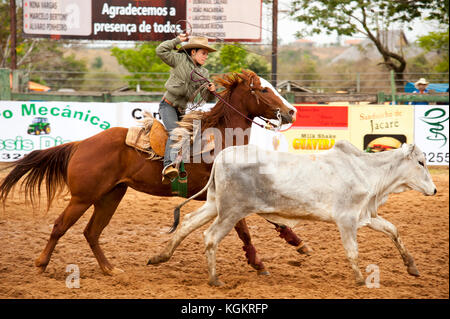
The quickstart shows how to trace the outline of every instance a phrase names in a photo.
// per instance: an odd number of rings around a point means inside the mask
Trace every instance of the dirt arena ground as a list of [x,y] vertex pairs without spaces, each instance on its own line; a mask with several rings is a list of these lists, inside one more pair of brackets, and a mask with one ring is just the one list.
[[[160,250],[171,236],[167,232],[172,222],[172,209],[183,199],[153,197],[130,189],[101,238],[101,244],[113,264],[126,272],[113,277],[103,275],[83,235],[83,230],[93,210],[89,209],[77,223],[59,241],[46,272],[38,275],[33,263],[46,244],[54,221],[68,201],[69,196],[61,196],[48,213],[44,213],[46,204],[44,199],[41,209],[34,212],[29,205],[25,205],[23,193],[17,191],[6,204],[6,209],[0,215],[0,298],[162,298],[166,299],[225,298],[268,298],[272,299],[329,298],[449,298],[449,172],[448,167],[430,169],[439,193],[433,197],[426,197],[414,191],[391,195],[387,203],[379,209],[379,214],[396,225],[407,248],[415,259],[421,276],[417,278],[408,275],[396,247],[387,236],[365,227],[358,232],[360,267],[364,274],[367,266],[376,264],[380,271],[380,288],[359,287],[355,285],[353,273],[347,260],[335,225],[318,222],[304,221],[293,230],[314,249],[311,257],[300,255],[279,237],[273,226],[258,216],[250,216],[247,221],[256,249],[270,272],[271,276],[259,276],[247,265],[241,243],[234,231],[227,236],[219,247],[217,259],[217,271],[225,286],[215,289],[207,285],[207,268],[202,233],[206,226],[190,235],[181,245],[169,262],[156,266],[146,266],[148,258]],[[80,288],[66,288],[66,277],[71,274],[65,270],[69,264],[76,264],[81,272]],[[182,210],[184,214],[200,206],[203,202],[191,202]],[[0,180],[5,176],[5,171],[0,171]]]

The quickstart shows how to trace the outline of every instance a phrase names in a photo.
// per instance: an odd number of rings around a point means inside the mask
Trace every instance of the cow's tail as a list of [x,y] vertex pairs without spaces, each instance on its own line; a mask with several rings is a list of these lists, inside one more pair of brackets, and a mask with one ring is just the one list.
[[58,190],[61,190],[66,185],[67,171],[67,166],[70,158],[74,150],[75,143],[71,142],[47,149],[41,150],[36,150],[30,153],[23,158],[13,163],[9,167],[13,167],[12,171],[0,182],[0,200],[5,205],[6,200],[13,186],[17,184],[22,177],[24,177],[22,184],[25,188],[26,197],[30,198],[32,205],[37,197],[40,198],[41,186],[45,178],[47,197],[47,208],[48,210]]
[[194,195],[189,198],[179,205],[174,209],[174,222],[171,228],[168,233],[171,233],[175,231],[179,223],[180,217],[180,210],[182,206],[183,206],[193,199],[194,199],[206,191],[214,181],[215,169],[216,161],[214,161],[211,171],[209,180],[208,181],[204,188]]

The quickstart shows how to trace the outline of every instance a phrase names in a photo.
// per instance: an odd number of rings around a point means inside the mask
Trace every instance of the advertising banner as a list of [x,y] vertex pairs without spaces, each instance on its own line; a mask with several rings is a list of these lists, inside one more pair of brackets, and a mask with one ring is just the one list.
[[108,104],[102,103],[84,103],[60,102],[0,101],[0,161],[13,161],[36,149],[43,149],[62,144],[66,142],[80,140],[91,136],[108,128],[116,125],[118,117],[117,110]]
[[211,41],[224,39],[228,41],[261,41],[261,36],[262,0],[223,0],[219,1],[203,0],[191,0],[187,2],[187,19],[192,28],[192,35],[197,36],[205,36],[213,40]]
[[177,1],[173,0],[131,0],[127,1],[115,0],[23,0],[23,32],[26,37],[41,37],[104,40],[145,41],[160,41],[172,39],[185,29],[193,35],[201,35],[209,37],[211,41],[219,40],[232,41],[261,41],[261,24],[262,0],[248,0],[244,2],[237,0],[216,1],[202,0]]
[[428,165],[449,165],[449,105],[421,105],[419,106],[415,106],[414,113],[414,136],[415,144],[418,145],[426,157]]
[[297,115],[296,120],[289,129],[282,132],[287,142],[289,152],[300,153],[315,153],[332,148],[337,140],[350,140],[350,134],[348,122],[349,105],[343,105],[330,106],[326,105],[296,105],[297,111]]
[[369,152],[375,152],[384,151],[400,147],[402,143],[414,143],[414,107],[406,105],[384,106],[386,105],[371,105],[369,106],[353,106],[349,108],[349,126],[351,127],[350,142],[360,149]]
[[[143,119],[145,110],[159,120],[159,103],[109,103],[53,102],[11,101],[0,101],[0,162],[14,161],[35,150],[43,149],[59,145],[68,142],[86,139],[111,127],[123,127],[140,126],[139,120]],[[209,110],[213,105],[209,103],[202,106],[202,110]]]

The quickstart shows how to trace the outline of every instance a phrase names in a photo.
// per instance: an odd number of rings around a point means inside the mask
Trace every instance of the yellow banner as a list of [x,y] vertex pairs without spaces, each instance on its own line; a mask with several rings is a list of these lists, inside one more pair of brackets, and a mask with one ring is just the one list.
[[349,107],[349,116],[350,142],[360,149],[371,152],[375,152],[397,148],[403,143],[413,143],[414,137],[414,107],[406,105],[395,105],[391,106],[381,105],[369,105],[367,106],[353,106]]
[[306,129],[292,128],[283,132],[282,132],[285,137],[288,144],[288,151],[295,153],[315,153],[332,148],[336,141],[344,139],[346,140],[350,140],[350,135],[349,130],[345,129],[338,130],[320,129]]

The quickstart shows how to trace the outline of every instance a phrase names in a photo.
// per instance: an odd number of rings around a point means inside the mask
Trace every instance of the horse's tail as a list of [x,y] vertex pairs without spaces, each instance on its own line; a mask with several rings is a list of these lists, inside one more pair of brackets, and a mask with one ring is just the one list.
[[66,184],[67,178],[67,165],[74,150],[75,142],[71,142],[43,150],[36,150],[28,154],[18,161],[12,163],[10,167],[14,167],[10,173],[3,180],[0,185],[0,200],[5,204],[7,198],[14,185],[23,177],[25,177],[21,184],[24,188],[26,198],[29,197],[33,206],[37,195],[39,199],[41,192],[41,186],[45,177],[46,182],[47,204],[47,210],[49,209],[54,198],[57,192],[62,190]]
[[212,183],[212,187],[214,187],[214,179],[215,171],[216,161],[214,161],[211,171],[209,180],[208,181],[204,188],[194,195],[189,198],[179,205],[174,209],[174,222],[171,228],[168,233],[171,233],[175,231],[179,223],[180,217],[180,210],[182,206],[183,206],[193,199],[194,199],[203,193],[209,188]]

